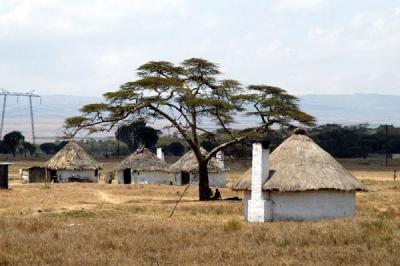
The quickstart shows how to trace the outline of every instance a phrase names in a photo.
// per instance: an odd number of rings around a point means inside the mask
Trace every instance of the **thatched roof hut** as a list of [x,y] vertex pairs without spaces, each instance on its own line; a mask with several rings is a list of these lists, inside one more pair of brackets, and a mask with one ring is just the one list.
[[72,140],[66,145],[58,152],[45,164],[46,168],[53,170],[66,170],[73,171],[94,170],[101,169],[102,166],[88,154],[86,152],[76,141]]
[[157,157],[156,155],[146,148],[136,151],[125,159],[114,169],[118,171],[126,169],[134,169],[137,171],[157,171],[168,172],[168,164],[164,161]]
[[[269,177],[261,188],[265,191],[291,192],[306,191],[329,190],[346,191],[361,191],[366,190],[365,186],[348,171],[342,166],[328,153],[320,147],[307,136],[303,134],[293,134],[271,153],[269,160],[269,166],[270,172]],[[250,169],[245,173],[243,178],[233,184],[232,190],[251,190],[251,182],[252,170]]]
[[[170,166],[169,171],[175,173],[182,172],[194,172],[198,171],[198,162],[195,153],[191,150],[185,154],[176,162],[172,165]],[[209,173],[218,173],[222,172],[226,170],[223,163],[215,158],[211,158],[213,159],[210,159],[208,165],[208,169]],[[207,151],[203,148],[201,148],[201,153],[206,155]]]
[[351,217],[355,215],[356,207],[355,203],[356,191],[361,191],[366,189],[364,185],[345,169],[331,156],[305,135],[305,130],[298,130],[278,147],[269,156],[268,141],[258,140],[253,143],[252,160],[252,168],[247,171],[242,179],[233,184],[232,189],[244,191],[244,219],[253,222],[260,222],[282,220],[316,220],[328,218]]

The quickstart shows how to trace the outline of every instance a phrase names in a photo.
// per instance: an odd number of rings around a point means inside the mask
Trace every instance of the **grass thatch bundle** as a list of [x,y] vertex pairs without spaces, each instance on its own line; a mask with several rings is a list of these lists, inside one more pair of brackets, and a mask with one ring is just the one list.
[[139,150],[129,156],[125,159],[117,166],[115,170],[133,169],[137,171],[159,171],[168,172],[168,164],[164,161],[159,158],[153,153],[145,148],[143,150]]
[[[304,134],[293,134],[271,153],[269,160],[270,173],[269,177],[263,186],[263,190],[268,191],[290,192],[297,191],[322,190],[357,191],[366,189],[364,185],[342,166],[330,155]],[[251,190],[251,169],[249,169],[240,180],[233,184],[232,190]]]
[[[182,171],[187,172],[197,172],[199,167],[198,166],[198,162],[195,153],[191,150],[185,154],[176,162],[169,168],[170,172],[177,173]],[[208,171],[213,173],[217,173],[225,171],[225,168],[223,163],[215,158],[211,158],[209,161],[208,166]],[[201,153],[206,155],[207,151],[205,149],[201,148]]]
[[46,164],[46,168],[54,170],[76,170],[80,171],[85,170],[92,170],[101,169],[101,165],[88,154],[86,152],[79,144],[72,140],[49,160]]

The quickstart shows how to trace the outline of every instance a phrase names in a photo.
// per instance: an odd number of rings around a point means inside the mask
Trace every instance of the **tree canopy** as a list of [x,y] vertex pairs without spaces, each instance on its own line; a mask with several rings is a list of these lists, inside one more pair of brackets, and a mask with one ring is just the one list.
[[[119,90],[105,93],[105,102],[85,105],[81,109],[81,115],[66,119],[66,126],[71,135],[82,129],[86,129],[92,132],[110,130],[121,122],[128,124],[139,119],[150,121],[157,119],[165,120],[169,126],[177,130],[196,155],[199,165],[199,194],[200,200],[207,200],[209,188],[207,166],[208,162],[217,152],[251,137],[256,135],[268,133],[272,126],[277,125],[288,127],[295,127],[299,125],[314,125],[314,117],[300,110],[297,98],[280,88],[261,84],[244,87],[238,81],[231,79],[220,79],[220,71],[218,65],[201,58],[191,58],[184,61],[179,65],[164,61],[152,61],[144,64],[137,69],[138,79],[126,83],[120,86]],[[209,129],[209,123],[204,123],[205,120],[211,121],[214,128],[224,131],[229,137],[227,141],[215,147],[205,154],[201,153],[200,149],[201,143],[200,134],[215,135],[215,131]],[[259,117],[259,123],[250,128],[232,130],[238,114]]]
[[126,144],[131,152],[136,151],[140,145],[142,145],[147,148],[152,149],[154,148],[158,140],[158,135],[160,132],[152,127],[146,125],[146,123],[143,119],[138,121],[135,121],[129,124],[118,127],[115,133],[116,138],[120,140]]
[[22,143],[24,143],[25,138],[20,131],[13,131],[9,133],[8,132],[5,136],[4,134],[3,140],[4,144],[8,147],[9,150],[14,156],[15,157],[17,149]]

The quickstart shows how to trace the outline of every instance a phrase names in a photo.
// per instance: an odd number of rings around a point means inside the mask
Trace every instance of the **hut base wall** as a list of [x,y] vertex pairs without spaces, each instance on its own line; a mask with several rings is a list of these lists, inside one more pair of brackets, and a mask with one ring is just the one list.
[[[131,174],[131,184],[169,184],[170,180],[169,178],[169,174],[164,172],[158,171],[146,171],[140,172],[132,171]],[[120,184],[124,184],[124,178],[123,171],[118,171],[118,183]]]
[[[251,192],[245,192],[244,201],[244,217],[246,221],[262,221],[263,216],[265,221],[312,220],[318,220],[330,218],[350,217],[354,217],[355,213],[355,192],[327,191],[307,191],[305,192],[285,192],[287,193],[271,192],[268,196],[268,192],[263,192],[264,200],[259,200],[259,202],[251,201]],[[270,202],[272,206],[270,207],[266,202]],[[261,205],[263,201],[265,205]]]
[[67,179],[73,176],[77,178],[88,179],[92,180],[94,182],[98,182],[98,177],[95,176],[95,171],[93,170],[78,171],[64,170],[57,170],[57,176],[62,179]]
[[263,222],[270,221],[273,219],[272,214],[272,201],[270,200],[262,200],[258,199],[254,200],[250,199],[251,200],[246,201],[245,214],[245,220],[251,222]]

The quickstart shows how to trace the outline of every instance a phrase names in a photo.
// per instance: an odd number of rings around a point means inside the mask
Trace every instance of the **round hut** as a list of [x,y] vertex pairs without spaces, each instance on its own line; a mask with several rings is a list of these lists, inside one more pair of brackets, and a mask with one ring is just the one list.
[[[118,183],[123,184],[169,184],[170,180],[169,179],[168,165],[166,162],[159,158],[149,150],[145,148],[135,152],[122,161],[116,168],[117,175],[118,179]],[[163,157],[162,152],[158,153]]]
[[101,165],[88,154],[86,152],[75,140],[71,140],[44,165],[50,171],[50,175],[51,179],[57,182],[61,181],[77,181],[98,182],[100,175],[99,170],[101,169]]
[[[169,171],[174,174],[173,181],[173,185],[183,185],[188,184],[192,182],[194,178],[198,176],[198,162],[194,152],[191,150],[185,154],[176,162],[169,168]],[[219,161],[216,157],[209,160],[208,166],[209,184],[210,187],[226,187],[226,180],[225,173],[226,169],[224,165],[223,159]],[[201,148],[202,155],[208,153],[205,149]],[[194,181],[193,184],[198,184],[198,181]]]
[[366,190],[365,186],[331,156],[308,137],[303,130],[299,130],[288,138],[269,155],[268,141],[257,141],[253,142],[252,168],[245,173],[243,178],[233,184],[232,189],[238,191],[244,191],[244,217],[246,221],[260,222],[282,220],[317,220],[325,218],[346,217],[353,217],[355,213],[355,199],[356,191],[362,191]]

